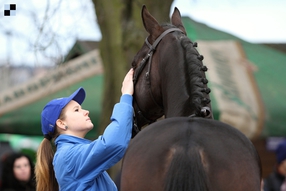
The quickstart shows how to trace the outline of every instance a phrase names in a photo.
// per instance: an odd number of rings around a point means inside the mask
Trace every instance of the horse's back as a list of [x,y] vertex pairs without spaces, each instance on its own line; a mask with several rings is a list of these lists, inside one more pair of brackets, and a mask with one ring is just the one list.
[[175,190],[179,191],[188,190],[193,190],[248,191],[260,190],[261,169],[259,157],[253,145],[248,138],[236,129],[228,125],[215,120],[199,118],[176,117],[162,120],[147,127],[132,140],[123,161],[122,170],[121,191],[144,190],[152,191]]

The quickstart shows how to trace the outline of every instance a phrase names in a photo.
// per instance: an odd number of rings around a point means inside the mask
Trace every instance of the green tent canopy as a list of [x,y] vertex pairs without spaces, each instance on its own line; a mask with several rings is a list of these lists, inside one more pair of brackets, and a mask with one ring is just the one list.
[[55,93],[41,99],[33,103],[26,106],[5,114],[0,118],[0,133],[19,134],[36,136],[34,135],[42,135],[41,128],[41,112],[45,105],[51,100],[55,98],[61,97],[65,97],[69,95],[74,92],[77,88],[82,87],[86,90],[86,98],[82,106],[84,108],[90,111],[89,115],[95,127],[87,134],[87,138],[93,139],[97,137],[96,127],[97,127],[99,121],[101,105],[102,95],[103,82],[103,78],[102,74],[84,80],[78,83],[72,85]]
[[[183,17],[183,22],[189,38],[193,41],[212,41],[233,40],[240,43],[247,59],[257,67],[257,69],[254,73],[254,77],[260,93],[264,107],[264,122],[261,136],[286,136],[286,129],[285,125],[286,121],[286,101],[284,100],[286,97],[286,88],[285,84],[286,80],[285,76],[286,66],[286,54],[264,45],[249,43],[227,33],[211,28],[206,25],[198,23],[187,17]],[[214,107],[213,108],[214,114],[218,119],[219,111],[216,106],[216,103],[213,103]],[[211,100],[215,102],[215,98]],[[201,46],[198,43],[198,48]]]
[[[262,136],[286,136],[286,130],[285,126],[286,118],[285,114],[286,108],[286,103],[284,99],[286,97],[285,80],[284,74],[286,70],[286,54],[275,50],[264,45],[254,44],[246,42],[236,37],[221,31],[209,27],[203,24],[198,23],[187,17],[183,17],[183,22],[189,37],[193,41],[211,41],[232,40],[240,43],[247,59],[257,67],[257,71],[254,72],[254,77],[260,93],[264,107],[264,119]],[[36,136],[42,136],[40,120],[40,113],[45,104],[53,98],[67,96],[81,86],[85,88],[87,95],[85,102],[83,103],[83,107],[90,111],[90,116],[95,126],[93,130],[87,134],[87,138],[93,139],[97,137],[96,130],[99,120],[102,100],[103,80],[102,74],[99,74],[72,85],[57,92],[16,110],[6,113],[0,117],[0,133],[18,134]],[[218,119],[220,114],[215,98],[212,98],[213,110],[215,118]]]

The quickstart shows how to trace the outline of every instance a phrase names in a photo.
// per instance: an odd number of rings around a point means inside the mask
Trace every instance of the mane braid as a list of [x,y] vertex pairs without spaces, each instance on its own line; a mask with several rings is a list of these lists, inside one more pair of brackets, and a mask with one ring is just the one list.
[[191,101],[195,108],[195,112],[196,116],[201,116],[201,109],[206,106],[210,101],[210,100],[207,95],[210,91],[210,89],[206,86],[207,80],[205,77],[205,72],[207,68],[203,66],[202,60],[203,58],[196,49],[191,41],[188,37],[185,37],[181,39],[181,44],[182,46],[185,50],[185,69],[187,72],[185,77],[189,80],[185,82],[188,83],[186,87],[189,87],[188,92],[190,92]]

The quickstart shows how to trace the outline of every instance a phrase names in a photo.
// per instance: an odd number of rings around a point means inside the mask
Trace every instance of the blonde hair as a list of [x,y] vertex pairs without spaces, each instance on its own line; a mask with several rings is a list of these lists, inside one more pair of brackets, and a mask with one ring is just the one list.
[[[35,168],[36,186],[36,190],[39,191],[59,191],[59,188],[58,183],[56,179],[55,174],[53,167],[53,164],[52,164],[55,152],[54,140],[59,134],[56,126],[54,134],[49,133],[50,137],[51,136],[52,140],[45,138],[43,140],[39,146],[37,153]],[[65,114],[64,109],[63,109],[60,115],[59,119],[65,119],[64,112]]]
[[35,168],[36,183],[37,191],[58,191],[59,189],[57,180],[56,180],[52,162],[53,161],[54,153],[53,147],[51,141],[45,138],[44,138],[39,147],[37,151],[37,156]]

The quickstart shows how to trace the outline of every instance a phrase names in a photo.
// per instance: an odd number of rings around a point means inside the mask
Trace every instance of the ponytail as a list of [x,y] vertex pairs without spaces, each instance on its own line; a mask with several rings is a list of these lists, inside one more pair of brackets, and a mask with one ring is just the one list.
[[37,151],[37,156],[35,168],[35,172],[37,187],[36,191],[59,191],[59,187],[55,175],[53,168],[53,163],[52,165],[54,155],[54,151],[52,143],[49,139],[45,138],[44,138],[39,147]]

